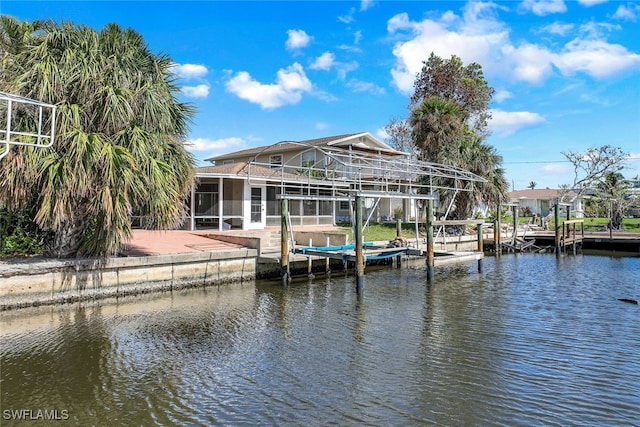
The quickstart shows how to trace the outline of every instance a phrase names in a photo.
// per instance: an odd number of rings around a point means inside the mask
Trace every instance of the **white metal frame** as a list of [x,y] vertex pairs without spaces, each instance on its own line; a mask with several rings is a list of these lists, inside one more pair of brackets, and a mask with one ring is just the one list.
[[[435,198],[435,193],[439,190],[472,191],[474,183],[486,182],[484,178],[463,169],[448,165],[422,161],[413,158],[407,154],[397,152],[389,153],[374,148],[356,149],[348,149],[330,146],[315,146],[302,142],[287,141],[286,144],[297,144],[307,149],[287,160],[278,171],[281,175],[282,190],[286,185],[291,186],[284,174],[293,174],[302,175],[299,186],[305,189],[324,188],[331,187],[334,191],[335,196],[313,196],[318,199],[345,200],[352,200],[357,196],[381,198],[424,199]],[[316,164],[302,168],[300,160],[301,154],[311,149],[315,150],[325,155],[316,156]],[[258,154],[246,166],[249,181],[261,179],[259,173],[252,175],[251,169],[253,165],[269,168],[270,164],[257,162]],[[450,180],[451,185],[439,183],[433,178],[444,178]],[[422,181],[425,176],[429,177],[429,182]],[[273,174],[272,180],[277,179],[277,174]],[[302,197],[308,198],[311,192]],[[280,196],[289,198],[284,193]],[[291,199],[298,198],[292,195]]]
[[[7,155],[12,145],[46,148],[53,145],[55,137],[56,106],[39,101],[3,92],[0,92],[0,113],[1,117],[0,126],[0,149],[4,149],[0,152],[0,159]],[[34,131],[14,130],[13,115],[21,109],[26,110],[32,109],[30,113],[33,118],[35,127]]]

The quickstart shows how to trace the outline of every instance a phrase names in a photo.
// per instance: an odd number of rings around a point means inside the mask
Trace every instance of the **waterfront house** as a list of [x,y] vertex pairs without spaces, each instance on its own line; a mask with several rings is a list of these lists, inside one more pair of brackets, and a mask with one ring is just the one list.
[[[543,217],[553,214],[553,207],[563,195],[562,189],[548,189],[529,189],[513,191],[508,193],[509,198],[511,203],[517,203],[520,210],[519,214],[522,215],[523,210],[528,210],[531,215],[535,215]],[[583,198],[573,191],[568,191],[563,198],[563,203],[569,203],[572,214],[572,217],[582,218],[584,216],[583,207]]]
[[[376,162],[381,165],[390,159],[409,158],[408,154],[396,150],[367,132],[363,132],[301,141],[284,141],[276,144],[246,149],[205,159],[212,165],[196,168],[197,186],[193,189],[189,202],[189,216],[186,227],[192,230],[206,228],[222,230],[232,229],[251,230],[280,225],[280,193],[290,195],[289,212],[292,225],[333,225],[337,221],[350,219],[350,205],[348,201],[338,199],[353,183],[345,179],[353,167],[353,159],[364,159],[362,164],[369,165],[358,171],[360,177],[373,177],[386,184],[385,191],[400,190],[400,184],[389,186],[390,179],[402,180],[401,171],[397,171],[397,177],[377,177],[386,169],[375,167]],[[402,199],[380,198],[374,203],[365,203],[365,215],[373,221],[391,220],[396,212],[404,206]],[[370,189],[380,188],[376,185],[365,184]]]

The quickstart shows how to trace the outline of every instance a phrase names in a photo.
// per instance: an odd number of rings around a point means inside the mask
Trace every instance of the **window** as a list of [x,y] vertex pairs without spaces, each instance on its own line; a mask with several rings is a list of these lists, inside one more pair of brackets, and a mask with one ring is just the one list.
[[227,165],[234,164],[234,160],[224,160],[223,163],[223,165]]
[[270,155],[269,160],[270,168],[278,168],[282,167],[282,160],[283,162],[282,155],[277,154],[279,155]]
[[311,150],[312,151],[307,151],[301,154],[301,166],[308,167],[313,167],[316,162],[316,155],[315,151]]
[[339,210],[342,211],[348,211],[349,209],[349,202],[347,201],[340,201],[339,204]]
[[266,195],[267,199],[267,216],[279,216],[281,212],[280,207],[281,200],[277,198],[277,195],[280,194],[280,188],[272,186],[268,186]]

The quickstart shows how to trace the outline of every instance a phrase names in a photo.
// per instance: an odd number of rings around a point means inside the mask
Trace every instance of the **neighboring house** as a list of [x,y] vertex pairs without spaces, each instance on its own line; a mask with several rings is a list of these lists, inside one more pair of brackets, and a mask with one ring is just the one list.
[[[509,198],[511,203],[517,203],[520,209],[528,207],[532,214],[544,217],[553,213],[552,208],[558,201],[562,194],[561,190],[557,189],[550,189],[530,189],[513,191],[508,193]],[[583,201],[582,197],[578,197],[575,192],[569,191],[564,197],[563,203],[571,203],[570,208],[572,213],[572,217],[582,218],[584,216],[583,205]],[[564,212],[564,207],[561,208]]]
[[[378,159],[382,163],[385,159],[409,157],[407,153],[399,152],[367,132],[300,141],[292,141],[243,150],[206,159],[213,165],[196,169],[197,187],[193,189],[190,200],[190,213],[187,227],[193,230],[200,228],[251,230],[280,225],[281,220],[279,195],[283,193],[305,199],[290,199],[288,208],[292,225],[332,225],[338,220],[348,220],[350,216],[350,203],[344,200],[337,200],[352,183],[341,182],[341,175],[347,171],[339,169],[353,164],[347,161],[341,163],[340,158],[366,158],[370,166]],[[401,199],[383,198],[374,205],[365,201],[365,214],[373,222],[392,218],[394,209],[403,204]],[[372,165],[363,173],[372,176],[380,172]]]

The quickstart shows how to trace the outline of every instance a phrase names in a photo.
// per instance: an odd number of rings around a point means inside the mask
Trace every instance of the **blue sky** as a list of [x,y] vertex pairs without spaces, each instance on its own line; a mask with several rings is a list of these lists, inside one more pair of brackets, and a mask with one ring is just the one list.
[[369,132],[384,140],[383,128],[392,117],[404,120],[415,74],[432,51],[445,59],[457,54],[466,63],[479,62],[490,85],[497,91],[492,104],[492,134],[488,140],[504,158],[508,181],[517,189],[523,189],[533,180],[542,188],[573,183],[573,171],[560,152],[565,151],[583,152],[590,147],[608,144],[621,147],[631,155],[622,173],[629,178],[640,174],[640,2],[634,1],[581,0],[463,1],[258,1],[182,1],[41,2],[1,0],[0,12],[24,20],[48,19],[69,21],[99,29],[111,22],[137,30],[155,52],[168,54],[176,63],[184,99],[198,108],[189,137],[190,147],[202,166],[204,157],[285,140],[303,140],[346,133]]

